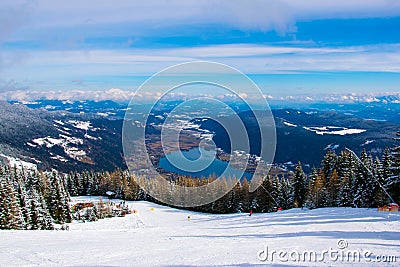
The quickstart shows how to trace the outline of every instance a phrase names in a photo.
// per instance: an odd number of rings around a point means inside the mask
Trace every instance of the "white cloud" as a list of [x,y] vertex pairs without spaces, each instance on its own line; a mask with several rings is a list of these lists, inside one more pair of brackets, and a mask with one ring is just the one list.
[[28,2],[24,1],[15,1],[11,2],[7,1],[2,2],[0,8],[0,43],[6,39],[13,34],[16,30],[24,25],[28,22],[29,18],[29,12],[30,6]]
[[170,55],[191,56],[199,56],[205,58],[241,57],[250,56],[275,55],[284,54],[316,54],[339,53],[350,53],[360,51],[360,49],[355,47],[343,48],[308,48],[296,47],[274,46],[259,45],[245,44],[229,44],[225,45],[219,45],[198,47],[186,48],[173,49],[167,50],[160,50],[164,53]]
[[[223,63],[234,67],[247,74],[299,73],[312,71],[323,72],[381,72],[400,73],[400,45],[384,45],[349,47],[333,48],[310,48],[254,45],[240,44],[238,45],[222,45],[175,49],[151,49],[113,50],[76,51],[32,51],[28,57],[19,66],[9,67],[2,70],[2,76],[20,82],[16,84],[9,84],[3,81],[2,91],[13,90],[29,87],[33,89],[69,89],[73,88],[91,90],[103,89],[112,87],[137,88],[144,80],[134,83],[123,83],[119,80],[110,81],[110,77],[123,76],[150,76],[165,68],[175,64],[191,61],[202,60],[208,60]],[[36,82],[45,80],[45,84]],[[86,82],[91,78],[93,82]]]
[[1,4],[5,14],[0,13],[4,27],[0,26],[0,35],[1,29],[9,31],[29,18],[29,23],[23,26],[30,29],[44,29],[68,26],[79,26],[84,27],[101,26],[107,24],[118,24],[129,23],[135,26],[139,24],[143,27],[151,24],[153,28],[167,25],[220,24],[240,29],[252,29],[264,31],[275,30],[281,33],[291,32],[295,30],[295,24],[298,19],[307,20],[321,18],[346,18],[400,16],[400,2],[395,0],[341,0],[331,1],[309,0],[254,0],[250,1],[242,0],[162,0],[156,1],[122,0],[116,2],[105,0],[88,0],[84,1],[78,0],[62,1],[44,0],[32,2],[27,10],[25,1],[2,0]]
[[304,0],[300,1],[294,0],[284,0],[294,11],[296,19],[316,19],[339,18],[354,18],[377,17],[399,16],[400,12],[400,2],[396,0],[341,0],[331,1],[309,0]]
[[[142,1],[124,0],[116,2],[104,0],[89,0],[85,1],[73,0],[66,2],[57,2],[48,0],[35,1],[30,10],[30,27],[59,27],[76,25],[89,26],[107,24],[130,23],[151,23],[155,25],[160,23],[170,25],[178,25],[196,23],[212,23],[224,24],[238,28],[249,29],[286,31],[291,29],[293,25],[292,11],[290,7],[285,1],[275,0],[254,0],[250,2],[243,0],[205,0],[201,1],[193,0],[176,0]],[[21,7],[21,2],[4,0],[2,4],[15,9]]]

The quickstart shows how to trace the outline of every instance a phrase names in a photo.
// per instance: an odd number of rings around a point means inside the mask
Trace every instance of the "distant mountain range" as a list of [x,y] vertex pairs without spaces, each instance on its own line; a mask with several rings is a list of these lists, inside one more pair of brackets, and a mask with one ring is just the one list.
[[[54,168],[62,171],[81,170],[112,170],[116,168],[125,168],[121,140],[121,134],[124,115],[127,107],[127,103],[118,103],[111,101],[77,101],[42,100],[29,102],[0,102],[0,159],[16,164],[35,164],[38,168],[48,170]],[[297,109],[283,108],[277,108],[273,110],[277,133],[277,150],[274,163],[290,168],[300,159],[305,166],[319,165],[327,149],[341,150],[347,147],[352,149],[358,153],[364,148],[374,155],[380,155],[385,148],[394,145],[393,138],[400,125],[393,120],[384,121],[358,116],[369,107],[352,105],[351,107],[342,106],[338,108],[339,112],[332,112],[333,106],[326,105],[320,108],[315,106]],[[251,149],[255,155],[259,149],[260,141],[257,137],[256,127],[252,113],[240,107],[234,106],[249,132]],[[201,128],[215,134],[213,138],[217,146],[229,152],[229,142],[225,132],[211,120],[200,120],[196,122]],[[152,124],[163,123],[158,118],[166,115],[178,102],[172,102],[162,108],[153,112],[149,119]],[[378,109],[379,116],[394,117],[393,110]],[[198,107],[193,107],[193,112],[197,113]],[[137,106],[139,116],[141,107]],[[229,115],[226,120],[230,120]]]
[[[279,109],[273,111],[276,126],[277,138],[277,148],[275,156],[275,163],[282,164],[292,168],[299,160],[308,167],[319,166],[324,155],[328,149],[340,151],[347,147],[359,154],[364,148],[373,155],[379,156],[386,147],[394,146],[393,138],[398,130],[400,125],[395,123],[363,119],[354,116],[329,112],[308,112],[292,109]],[[260,139],[256,121],[252,112],[247,111],[239,114],[249,134],[250,140],[251,153],[258,154],[260,150]],[[219,124],[209,120],[199,121],[202,129],[206,129],[215,133],[214,140],[217,146],[230,153],[230,143],[226,131],[223,130]],[[234,118],[227,118],[225,123],[234,123]]]

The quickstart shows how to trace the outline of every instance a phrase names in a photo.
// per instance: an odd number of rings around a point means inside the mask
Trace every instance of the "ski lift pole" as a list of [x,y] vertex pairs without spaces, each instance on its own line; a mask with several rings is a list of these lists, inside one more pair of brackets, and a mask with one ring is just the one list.
[[396,204],[396,203],[390,195],[383,186],[372,172],[362,161],[355,153],[355,152],[346,147],[345,146],[345,150],[346,150],[352,154],[357,160],[358,162],[362,164],[362,165],[374,178],[381,188],[389,198],[391,201],[391,202]]

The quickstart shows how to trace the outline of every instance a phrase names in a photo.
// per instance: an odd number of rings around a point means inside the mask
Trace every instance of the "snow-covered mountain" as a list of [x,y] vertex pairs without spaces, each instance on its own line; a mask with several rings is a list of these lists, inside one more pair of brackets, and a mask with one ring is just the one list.
[[88,116],[83,114],[75,114],[63,111],[50,112],[43,109],[32,109],[22,105],[13,105],[6,102],[0,102],[0,158],[12,165],[21,165],[30,168],[38,167],[42,169],[77,170],[87,169],[98,170],[111,170],[124,167],[123,162],[121,142],[121,121],[110,120],[99,117]]
[[97,115],[101,117],[104,117],[112,119],[115,118],[123,118],[125,114],[127,103],[121,102],[118,103],[110,100],[103,101],[85,100],[76,101],[66,100],[37,100],[33,101],[9,101],[9,103],[17,105],[24,105],[31,108],[36,109],[42,109],[50,111],[66,111],[72,113]]

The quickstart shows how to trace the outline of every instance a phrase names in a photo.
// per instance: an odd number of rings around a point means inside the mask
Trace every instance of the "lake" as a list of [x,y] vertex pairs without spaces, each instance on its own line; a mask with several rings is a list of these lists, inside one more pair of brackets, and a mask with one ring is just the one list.
[[[223,161],[215,158],[209,166],[200,171],[194,172],[182,170],[176,167],[164,156],[159,160],[158,168],[161,168],[167,171],[187,176],[202,178],[212,175],[220,176],[226,170],[225,177],[238,177],[243,173],[239,170],[229,166],[229,162]],[[213,157],[214,153],[213,151],[208,151],[204,149],[193,148],[187,151],[182,151],[182,153],[187,159],[191,161],[188,165],[190,164],[194,169],[200,169],[197,167],[201,166],[210,161],[210,157]],[[176,152],[169,153],[168,156],[172,161],[176,161],[180,159],[180,155],[179,151],[174,151]],[[251,180],[253,174],[246,172],[244,172],[241,178],[246,177],[247,180]],[[199,159],[200,155],[200,150],[203,155],[203,159]],[[189,169],[189,166],[184,166],[184,168]]]

